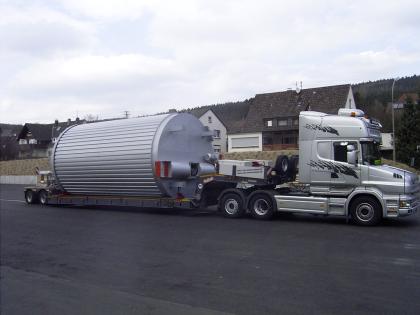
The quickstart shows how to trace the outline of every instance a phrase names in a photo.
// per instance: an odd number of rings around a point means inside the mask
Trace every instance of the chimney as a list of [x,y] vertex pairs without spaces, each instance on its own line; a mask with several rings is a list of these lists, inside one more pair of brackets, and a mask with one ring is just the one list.
[[75,120],[77,125],[78,123],[79,125],[80,120],[79,116],[78,118],[77,116]]
[[71,124],[71,120],[70,117],[67,121],[67,125],[70,125]]
[[59,123],[58,119],[57,118],[54,122],[54,126],[57,127]]

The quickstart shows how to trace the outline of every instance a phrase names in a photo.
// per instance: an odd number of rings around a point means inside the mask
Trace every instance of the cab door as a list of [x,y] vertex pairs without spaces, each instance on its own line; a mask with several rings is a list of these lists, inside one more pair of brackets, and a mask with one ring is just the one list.
[[[330,176],[331,172],[329,167],[328,167],[332,157],[332,145],[330,140],[322,140],[318,141],[314,141],[311,152],[312,154],[309,163],[310,168],[311,188],[311,192],[316,193],[329,193],[330,187]],[[301,172],[301,170],[298,171]]]
[[[332,146],[332,164],[330,170],[330,193],[337,195],[346,195],[350,193],[355,187],[360,185],[361,181],[360,154],[360,145],[355,141],[333,141]],[[357,152],[357,157],[356,165],[351,164],[347,161],[348,145],[353,145]]]

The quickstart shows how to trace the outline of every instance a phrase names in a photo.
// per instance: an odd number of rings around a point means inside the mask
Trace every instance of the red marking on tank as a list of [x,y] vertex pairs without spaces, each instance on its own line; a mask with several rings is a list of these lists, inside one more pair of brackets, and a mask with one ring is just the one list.
[[157,177],[160,177],[161,175],[161,163],[160,161],[156,161],[155,164],[155,173]]

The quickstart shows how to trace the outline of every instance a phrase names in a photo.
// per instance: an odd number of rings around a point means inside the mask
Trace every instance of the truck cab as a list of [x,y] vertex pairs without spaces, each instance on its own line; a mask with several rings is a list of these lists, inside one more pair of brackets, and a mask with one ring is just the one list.
[[347,109],[340,109],[338,115],[330,115],[323,113],[307,111],[300,114],[299,131],[299,144],[300,148],[299,161],[299,179],[301,183],[308,184],[310,193],[315,196],[326,196],[346,199],[343,210],[353,212],[351,216],[357,216],[363,221],[369,222],[375,214],[374,208],[381,208],[381,217],[397,217],[409,215],[416,212],[419,202],[417,195],[420,190],[419,180],[416,174],[397,168],[382,164],[379,148],[380,142],[380,123],[367,117],[361,110]]

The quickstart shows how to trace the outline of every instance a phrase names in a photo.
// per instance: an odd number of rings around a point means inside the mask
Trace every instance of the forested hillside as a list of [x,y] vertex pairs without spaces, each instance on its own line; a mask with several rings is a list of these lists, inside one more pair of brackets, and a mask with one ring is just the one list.
[[[383,132],[391,132],[392,128],[391,113],[391,94],[393,79],[384,79],[382,80],[364,82],[352,85],[353,90],[357,107],[363,110],[371,116],[380,120],[383,126]],[[404,77],[396,81],[394,88],[394,101],[396,102],[399,98],[399,97],[405,93],[420,93],[420,76],[415,75],[408,77]],[[402,110],[396,110],[396,127],[397,129],[402,115]]]

